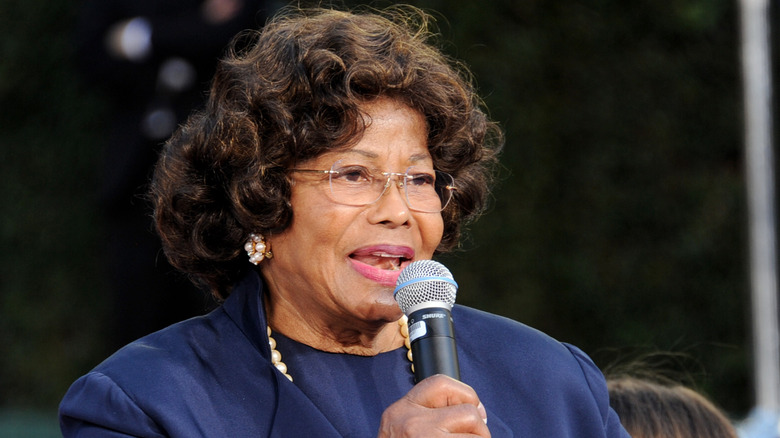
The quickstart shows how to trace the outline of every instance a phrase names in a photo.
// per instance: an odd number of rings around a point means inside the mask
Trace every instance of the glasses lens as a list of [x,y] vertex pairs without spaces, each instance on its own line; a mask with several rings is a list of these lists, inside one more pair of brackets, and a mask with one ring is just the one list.
[[451,199],[453,184],[453,177],[446,173],[439,171],[427,171],[418,170],[413,167],[407,170],[404,184],[406,191],[407,203],[411,209],[423,212],[439,212],[443,210]]
[[439,171],[437,171],[436,189],[441,201],[441,210],[444,210],[451,200],[455,189],[454,177],[447,173]]
[[375,202],[381,197],[388,186],[386,184],[389,178],[402,183],[407,204],[410,209],[422,212],[439,212],[443,210],[451,199],[454,182],[453,177],[447,173],[410,167],[404,174],[389,174],[371,170],[361,165],[344,165],[341,161],[337,161],[331,168],[330,175],[330,188],[334,201],[345,205],[358,206],[368,205]]
[[384,180],[381,178],[375,178],[372,172],[365,167],[360,165],[343,165],[339,160],[331,167],[330,178],[330,188],[335,201],[339,203],[347,205],[360,206],[370,204],[376,201],[381,195],[384,189]]

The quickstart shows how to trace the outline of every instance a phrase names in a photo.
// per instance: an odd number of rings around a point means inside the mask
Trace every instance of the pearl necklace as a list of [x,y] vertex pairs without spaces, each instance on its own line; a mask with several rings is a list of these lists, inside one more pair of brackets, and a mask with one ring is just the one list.
[[[267,334],[271,351],[271,356],[272,364],[286,377],[291,381],[293,381],[292,375],[288,374],[288,369],[285,363],[281,360],[282,358],[281,353],[276,348],[277,344],[275,340],[272,336],[272,332],[270,326],[267,326]],[[399,331],[404,339],[404,344],[407,349],[407,359],[412,362],[411,367],[412,372],[414,372],[414,368],[407,324],[407,316],[403,315],[397,322],[399,326]]]

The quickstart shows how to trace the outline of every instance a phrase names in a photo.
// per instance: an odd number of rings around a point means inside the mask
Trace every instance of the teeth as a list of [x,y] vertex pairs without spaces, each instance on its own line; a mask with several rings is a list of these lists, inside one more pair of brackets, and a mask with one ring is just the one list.
[[401,259],[404,257],[399,255],[383,254],[378,254],[378,256],[383,258],[387,258],[391,265],[389,269],[395,271],[400,270]]
[[404,255],[386,253],[384,252],[377,252],[372,254],[373,256],[384,259],[389,263],[389,267],[385,268],[391,270],[395,271],[400,270],[400,266],[402,261],[404,259]]
[[386,253],[374,253],[373,256],[392,258],[403,258],[403,255],[399,255]]
[[363,254],[355,254],[354,257],[359,260],[363,261],[364,263],[372,265],[380,269],[392,271],[400,271],[404,262],[410,260],[405,254],[394,254],[382,251],[377,251]]

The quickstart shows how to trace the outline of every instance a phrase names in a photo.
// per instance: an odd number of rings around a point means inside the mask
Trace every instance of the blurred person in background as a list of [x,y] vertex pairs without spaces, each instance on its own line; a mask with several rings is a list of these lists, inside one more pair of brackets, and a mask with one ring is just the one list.
[[737,433],[733,424],[717,406],[702,394],[686,386],[677,383],[630,376],[608,377],[607,382],[610,398],[610,404],[617,413],[626,429],[633,438],[737,438]]
[[105,272],[110,289],[112,312],[108,320],[111,325],[110,348],[114,348],[177,321],[205,312],[214,306],[213,300],[174,270],[163,255],[151,221],[151,207],[143,200],[152,168],[162,144],[188,115],[203,103],[208,82],[213,75],[216,63],[228,43],[237,32],[263,24],[272,6],[268,0],[86,0],[81,7],[76,36],[78,62],[86,85],[101,92],[107,103],[109,113],[102,159],[99,201],[105,224],[103,232]]

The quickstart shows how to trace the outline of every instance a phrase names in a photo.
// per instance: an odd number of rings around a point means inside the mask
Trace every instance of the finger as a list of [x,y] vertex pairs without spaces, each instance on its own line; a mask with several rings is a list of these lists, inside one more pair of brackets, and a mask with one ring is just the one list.
[[471,387],[464,383],[444,375],[434,375],[423,380],[413,387],[407,395],[410,401],[419,405],[431,408],[436,408],[466,403],[471,404],[477,407],[480,403],[479,399],[475,391]]
[[470,404],[460,404],[458,405],[435,409],[438,418],[439,430],[449,434],[465,434],[476,435],[482,437],[490,437],[490,432],[488,428],[483,413],[476,407]]
[[490,437],[490,433],[486,425],[486,413],[484,407],[471,387],[463,383],[445,376],[432,376],[415,386],[401,399],[387,408],[383,414],[378,437],[435,437],[453,434],[467,434],[471,436]]
[[478,409],[473,404],[462,404],[437,408],[425,408],[403,399],[391,406],[384,412],[380,426],[378,437],[384,438],[397,437],[421,437],[428,438],[449,436],[464,436],[490,438],[491,434]]

